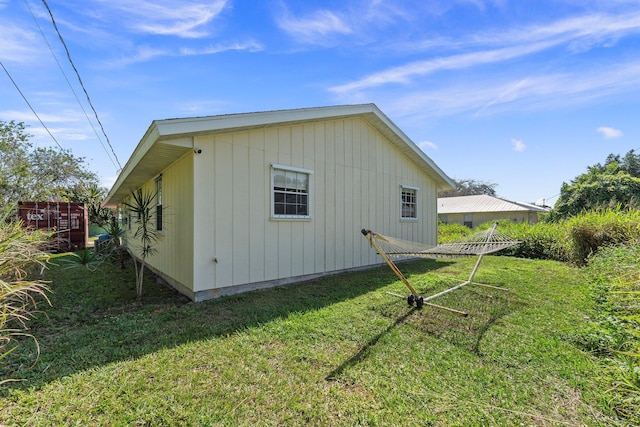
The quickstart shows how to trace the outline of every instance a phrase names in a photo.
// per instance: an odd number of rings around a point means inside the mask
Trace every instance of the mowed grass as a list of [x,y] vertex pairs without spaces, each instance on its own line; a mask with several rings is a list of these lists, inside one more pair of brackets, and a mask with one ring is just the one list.
[[[470,313],[467,318],[429,307],[418,310],[386,292],[407,294],[406,288],[387,267],[331,276],[314,281],[195,304],[167,288],[148,281],[142,301],[135,301],[133,269],[104,266],[100,272],[52,267],[52,307],[43,306],[30,331],[38,338],[41,352],[36,365],[30,368],[36,349],[28,340],[9,358],[1,361],[0,378],[24,378],[23,382],[6,384],[0,391],[0,425],[128,425],[274,426],[279,425],[362,426],[615,425],[604,403],[594,360],[572,343],[592,305],[580,270],[555,262],[486,256],[475,280],[511,289],[506,291],[470,285],[432,301]],[[402,270],[425,297],[467,280],[476,259],[449,261],[419,261],[399,264]]]

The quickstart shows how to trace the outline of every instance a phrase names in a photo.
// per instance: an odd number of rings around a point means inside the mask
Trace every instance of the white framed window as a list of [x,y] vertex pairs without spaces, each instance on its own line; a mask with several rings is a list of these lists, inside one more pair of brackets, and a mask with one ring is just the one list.
[[418,189],[417,187],[401,185],[401,220],[417,220],[418,218],[417,204],[418,196]]
[[311,196],[310,192],[312,171],[307,169],[281,165],[272,164],[271,177],[271,192],[272,196],[271,211],[272,218],[281,219],[311,219]]

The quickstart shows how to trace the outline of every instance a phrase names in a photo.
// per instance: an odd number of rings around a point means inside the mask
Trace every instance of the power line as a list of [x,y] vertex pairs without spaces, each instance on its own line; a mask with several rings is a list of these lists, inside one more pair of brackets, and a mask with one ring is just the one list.
[[107,149],[89,117],[85,109],[79,99],[77,94],[73,88],[64,70],[44,33],[29,4],[29,0],[24,0],[25,4],[27,7],[32,17],[51,53],[66,81],[68,86],[70,89],[83,112],[89,124],[112,164],[117,169],[118,167]]
[[92,110],[106,140],[117,163],[119,168],[118,172],[122,171],[122,167],[106,133],[102,124],[95,109],[88,93],[85,87],[78,71],[71,57],[70,53],[64,40],[58,28],[53,15],[46,1],[47,0],[42,0],[42,1],[48,12],[50,16],[55,30],[65,50],[68,59],[77,77],[89,104]]
[[59,143],[48,128],[43,122],[26,97],[20,89],[15,81],[9,72],[0,60],[0,64],[11,81],[15,87],[29,107],[38,120],[61,150],[63,150],[62,146]]

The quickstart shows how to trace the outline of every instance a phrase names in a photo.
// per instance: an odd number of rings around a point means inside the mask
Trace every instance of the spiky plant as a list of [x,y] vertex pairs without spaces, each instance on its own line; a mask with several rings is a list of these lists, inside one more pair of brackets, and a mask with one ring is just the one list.
[[132,191],[130,201],[123,203],[135,219],[137,226],[134,236],[138,244],[139,266],[135,256],[133,257],[136,270],[136,292],[137,298],[141,298],[144,273],[147,258],[157,253],[155,246],[160,236],[153,226],[153,209],[156,205],[156,194],[151,192],[144,192],[141,188],[135,191]]

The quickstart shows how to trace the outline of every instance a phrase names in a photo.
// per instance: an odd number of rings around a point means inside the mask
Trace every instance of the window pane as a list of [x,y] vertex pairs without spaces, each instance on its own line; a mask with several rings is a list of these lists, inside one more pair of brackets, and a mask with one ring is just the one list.
[[297,189],[302,191],[307,192],[308,188],[308,174],[298,173],[296,178],[296,187]]
[[284,189],[286,180],[285,177],[285,171],[275,169],[273,172],[274,174],[273,182],[274,180],[274,187]]
[[285,206],[285,214],[290,215],[296,215],[297,213],[296,205],[289,205],[289,204]]

